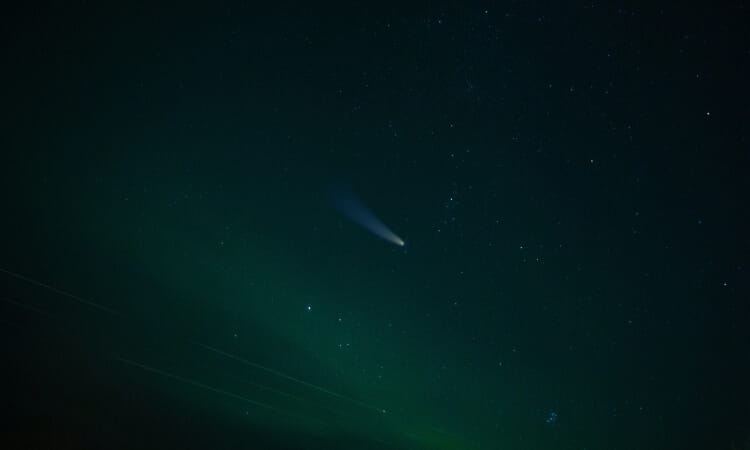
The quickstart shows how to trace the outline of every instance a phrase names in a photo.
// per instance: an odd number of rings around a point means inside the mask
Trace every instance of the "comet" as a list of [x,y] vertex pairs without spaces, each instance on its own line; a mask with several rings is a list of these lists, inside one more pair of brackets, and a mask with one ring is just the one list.
[[397,235],[389,228],[364,205],[359,198],[354,195],[350,190],[341,185],[336,185],[330,189],[333,206],[343,215],[353,222],[359,225],[376,236],[382,239],[400,247],[405,247],[405,241]]

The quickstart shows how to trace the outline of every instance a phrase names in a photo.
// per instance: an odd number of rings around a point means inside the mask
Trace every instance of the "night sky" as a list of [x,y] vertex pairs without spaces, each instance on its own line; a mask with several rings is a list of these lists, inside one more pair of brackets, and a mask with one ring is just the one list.
[[738,0],[721,6],[579,1],[379,5],[290,3],[144,6],[77,1],[0,9],[2,45],[0,163],[0,311],[3,421],[2,448],[391,449],[750,449],[750,245],[747,194],[750,190],[750,6]]

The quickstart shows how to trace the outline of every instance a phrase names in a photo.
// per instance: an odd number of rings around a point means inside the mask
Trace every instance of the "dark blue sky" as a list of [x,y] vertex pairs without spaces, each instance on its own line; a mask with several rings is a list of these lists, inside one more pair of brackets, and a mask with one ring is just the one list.
[[[747,266],[748,72],[750,57],[746,5],[683,7],[626,3],[526,2],[398,7],[353,5],[318,7],[283,3],[261,6],[255,4],[168,8],[63,4],[4,11],[3,127],[0,160],[3,207],[0,288],[8,397],[16,432],[7,438],[34,448],[237,448],[253,444],[254,448],[690,448],[745,449],[750,441]],[[360,228],[331,204],[328,186],[342,180],[385,225],[407,242],[407,251]]]

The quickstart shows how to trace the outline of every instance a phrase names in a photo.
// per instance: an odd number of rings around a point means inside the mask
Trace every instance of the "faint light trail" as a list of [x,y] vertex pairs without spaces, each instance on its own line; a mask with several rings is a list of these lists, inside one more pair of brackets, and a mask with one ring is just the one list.
[[37,313],[43,315],[50,315],[47,311],[29,305],[3,296],[4,297],[0,297],[0,300],[18,307]]
[[201,383],[197,381],[174,374],[131,360],[117,356],[116,359],[126,364],[154,373],[197,387],[201,388],[239,400],[261,407],[273,410],[282,413],[287,413],[267,404],[253,400],[237,394],[217,388]]
[[237,400],[262,408],[270,410],[280,414],[316,423],[325,426],[326,424],[322,421],[283,410],[268,404],[254,400],[238,394],[211,386],[206,384],[141,363],[118,356],[114,357],[122,363],[136,367],[146,371],[160,375],[164,377],[182,382],[186,384]]
[[34,285],[38,286],[60,295],[67,297],[85,305],[114,314],[122,314],[118,311],[100,304],[67,292],[26,276],[1,268],[0,267],[0,272]]
[[266,372],[282,378],[302,385],[318,391],[347,401],[377,412],[381,413],[385,410],[344,395],[294,377],[278,371],[253,362],[241,357],[221,350],[201,343],[196,342],[195,344],[207,350],[242,363],[246,365]]

